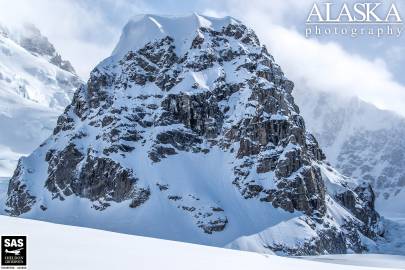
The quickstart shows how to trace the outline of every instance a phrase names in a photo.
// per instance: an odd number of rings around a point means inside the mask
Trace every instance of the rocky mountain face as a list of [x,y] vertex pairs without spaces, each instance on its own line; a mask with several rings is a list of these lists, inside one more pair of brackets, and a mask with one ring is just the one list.
[[35,27],[29,26],[8,28],[0,23],[0,125],[3,129],[0,133],[0,177],[11,177],[20,156],[29,154],[51,134],[58,116],[62,113],[64,108],[70,103],[74,92],[82,82],[71,67],[69,62],[63,61],[52,45]]
[[147,15],[136,17],[128,23],[113,54],[94,69],[88,82],[76,91],[72,102],[58,119],[53,135],[28,157],[21,159],[9,184],[5,212],[11,215],[189,242],[272,253],[301,255],[330,253],[363,252],[384,233],[379,216],[374,207],[375,194],[369,184],[355,181],[341,175],[325,162],[325,157],[314,136],[307,131],[302,117],[292,95],[294,84],[285,77],[281,69],[253,32],[241,23],[229,17],[218,19],[195,14],[185,17],[166,17]]
[[367,181],[375,190],[377,207],[384,215],[395,216],[405,211],[402,201],[404,200],[405,173],[403,169],[405,165],[405,141],[403,135],[405,131],[405,119],[395,113],[381,110],[372,105],[353,97],[344,97],[337,94],[304,90],[300,89],[294,93],[308,127],[315,134],[332,165],[345,175]]

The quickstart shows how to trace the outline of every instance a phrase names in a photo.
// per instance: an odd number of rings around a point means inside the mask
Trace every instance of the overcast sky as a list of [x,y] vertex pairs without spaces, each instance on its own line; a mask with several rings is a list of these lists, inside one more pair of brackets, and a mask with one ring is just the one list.
[[[384,109],[393,110],[405,116],[405,78],[404,74],[405,52],[405,33],[399,38],[389,37],[379,38],[373,37],[353,38],[341,37],[305,38],[305,21],[315,0],[227,0],[223,1],[207,0],[174,0],[160,1],[148,0],[142,1],[114,0],[0,0],[0,19],[9,23],[18,23],[22,21],[32,22],[47,36],[64,58],[70,60],[82,78],[86,80],[90,72],[100,61],[109,56],[118,40],[123,26],[134,15],[142,13],[171,14],[179,15],[194,12],[215,16],[232,15],[255,30],[261,40],[268,48],[289,78],[295,81],[298,87],[302,86],[321,91],[332,91],[350,95],[355,95]],[[405,1],[392,1],[397,4],[401,15],[405,16]],[[333,1],[338,6],[340,1]]]

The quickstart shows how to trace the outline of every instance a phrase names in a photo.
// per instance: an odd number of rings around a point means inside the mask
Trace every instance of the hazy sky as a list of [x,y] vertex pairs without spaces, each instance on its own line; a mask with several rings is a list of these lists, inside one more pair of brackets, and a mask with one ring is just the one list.
[[[140,13],[181,14],[196,12],[214,16],[232,15],[254,29],[261,40],[268,48],[289,78],[295,81],[298,87],[306,87],[321,91],[333,91],[350,95],[355,95],[382,108],[391,109],[405,116],[405,78],[404,74],[405,54],[405,33],[399,38],[379,38],[373,37],[347,38],[341,37],[305,38],[305,21],[315,0],[227,0],[223,1],[205,0],[173,0],[161,1],[147,0],[143,1],[115,0],[0,0],[0,19],[9,23],[18,23],[22,21],[33,22],[47,36],[64,58],[70,60],[82,78],[86,80],[90,71],[100,61],[110,55],[119,38],[122,27],[132,16]],[[392,1],[397,4],[400,13],[405,17],[405,1]],[[338,6],[340,1],[332,1]]]

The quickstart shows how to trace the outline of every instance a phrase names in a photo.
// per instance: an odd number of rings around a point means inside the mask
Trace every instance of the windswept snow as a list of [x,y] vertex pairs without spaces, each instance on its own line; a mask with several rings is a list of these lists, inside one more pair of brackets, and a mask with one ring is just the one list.
[[96,269],[100,270],[107,269],[133,269],[142,270],[159,269],[200,270],[247,269],[320,270],[373,270],[375,266],[382,270],[392,268],[404,268],[404,257],[400,256],[364,255],[340,255],[316,258],[312,257],[307,260],[231,250],[157,239],[114,233],[92,229],[82,228],[23,219],[0,216],[0,235],[27,235],[27,255],[28,269],[39,270],[57,269],[61,270],[66,269]]
[[232,23],[240,23],[231,17],[217,18],[209,17],[194,13],[187,16],[162,16],[149,14],[145,14],[134,16],[125,27],[122,34],[119,42],[111,55],[118,57],[116,58],[119,59],[130,50],[135,51],[139,49],[149,42],[157,41],[167,36],[171,37],[176,41],[175,45],[177,54],[181,56],[185,52],[190,49],[191,43],[196,35],[199,28],[203,27],[215,30],[221,30],[222,27]]
[[252,236],[244,236],[237,239],[225,247],[238,250],[252,251],[269,254],[273,254],[275,253],[265,246],[271,244],[272,246],[279,245],[284,245],[288,248],[292,249],[309,241],[313,238],[317,237],[316,233],[309,225],[299,218],[294,218],[287,221],[283,221],[278,224]]

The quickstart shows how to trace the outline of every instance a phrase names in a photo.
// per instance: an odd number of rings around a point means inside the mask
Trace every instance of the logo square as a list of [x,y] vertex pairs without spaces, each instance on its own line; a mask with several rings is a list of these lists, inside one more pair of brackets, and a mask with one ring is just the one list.
[[1,236],[1,266],[26,266],[27,243],[27,236]]

